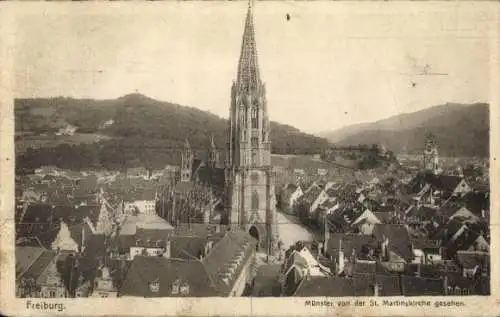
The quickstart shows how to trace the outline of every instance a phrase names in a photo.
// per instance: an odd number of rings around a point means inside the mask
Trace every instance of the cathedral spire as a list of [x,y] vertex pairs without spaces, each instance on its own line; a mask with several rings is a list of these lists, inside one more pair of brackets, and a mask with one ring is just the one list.
[[253,18],[252,0],[249,0],[248,8],[242,42],[240,58],[238,65],[237,83],[240,89],[249,90],[258,87],[260,84],[260,79],[258,63],[258,57],[256,45]]
[[211,134],[211,141],[210,139],[211,144],[211,146],[210,144],[212,150],[215,150],[216,148],[215,142],[214,140],[214,136],[215,135]]

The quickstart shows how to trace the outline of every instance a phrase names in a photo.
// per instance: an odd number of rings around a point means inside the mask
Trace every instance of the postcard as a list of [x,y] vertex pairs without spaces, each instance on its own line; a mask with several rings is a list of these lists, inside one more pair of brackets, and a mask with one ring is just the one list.
[[1,7],[1,171],[1,314],[16,316],[69,315],[178,316],[336,316],[497,316],[500,309],[498,260],[499,245],[498,162],[500,111],[500,5],[496,2],[249,1],[137,2],[2,2]]

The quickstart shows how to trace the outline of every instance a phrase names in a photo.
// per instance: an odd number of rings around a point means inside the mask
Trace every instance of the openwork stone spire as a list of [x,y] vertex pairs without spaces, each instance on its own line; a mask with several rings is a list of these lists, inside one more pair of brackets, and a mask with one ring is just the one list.
[[255,35],[253,19],[252,5],[250,0],[249,3],[244,30],[240,57],[238,66],[237,83],[238,88],[246,91],[257,88],[261,84],[258,63],[258,57],[255,39]]

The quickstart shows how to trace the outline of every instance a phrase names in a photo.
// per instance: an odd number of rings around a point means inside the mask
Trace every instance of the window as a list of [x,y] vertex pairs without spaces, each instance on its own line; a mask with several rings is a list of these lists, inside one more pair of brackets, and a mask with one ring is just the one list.
[[150,281],[149,287],[150,291],[154,293],[155,293],[159,292],[159,288],[160,284],[158,279],[155,280],[151,282]]
[[56,292],[54,291],[49,291],[49,297],[51,298],[55,298],[56,296]]
[[252,128],[258,128],[258,109],[257,107],[253,107],[251,111],[251,124]]
[[255,210],[254,211],[259,209],[259,197],[257,192],[255,190],[252,194],[251,201],[251,210]]
[[258,157],[257,152],[256,150],[252,150],[252,165],[256,165],[257,163],[257,161]]
[[251,143],[252,147],[257,147],[258,145],[258,138],[256,137],[252,137],[251,139]]

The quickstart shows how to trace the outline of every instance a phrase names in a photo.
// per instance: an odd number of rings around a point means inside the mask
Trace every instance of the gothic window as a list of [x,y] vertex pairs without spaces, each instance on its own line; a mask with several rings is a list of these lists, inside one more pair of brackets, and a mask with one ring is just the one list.
[[259,197],[257,192],[255,190],[252,194],[251,203],[251,210],[255,210],[254,211],[259,209]]
[[252,137],[251,142],[252,147],[257,147],[258,145],[258,138],[256,137]]
[[258,128],[258,109],[257,107],[253,107],[251,111],[251,122],[252,128]]
[[257,165],[257,159],[258,157],[257,152],[258,151],[254,150],[252,152],[252,164],[253,166]]

